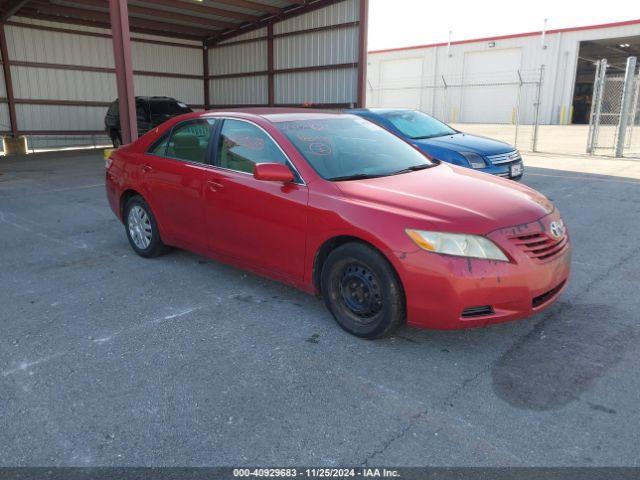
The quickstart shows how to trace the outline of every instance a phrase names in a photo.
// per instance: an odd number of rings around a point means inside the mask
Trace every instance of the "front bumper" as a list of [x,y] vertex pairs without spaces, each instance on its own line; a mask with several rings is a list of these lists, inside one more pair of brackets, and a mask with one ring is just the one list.
[[509,179],[518,180],[523,177],[524,171],[524,166],[522,160],[515,162],[497,165],[490,165],[483,169],[476,170],[482,172],[487,173]]
[[[501,246],[512,259],[511,263],[440,255],[421,250],[398,255],[399,271],[405,291],[407,306],[407,323],[414,327],[446,330],[478,327],[525,318],[544,310],[557,299],[566,286],[570,274],[571,250],[568,237],[565,246],[559,253],[543,260],[531,258],[520,247],[498,239],[510,234],[511,228],[487,235]],[[514,227],[519,228],[518,235],[524,235],[529,231],[542,231],[559,215],[550,215],[531,225]],[[479,314],[469,316],[470,311]]]

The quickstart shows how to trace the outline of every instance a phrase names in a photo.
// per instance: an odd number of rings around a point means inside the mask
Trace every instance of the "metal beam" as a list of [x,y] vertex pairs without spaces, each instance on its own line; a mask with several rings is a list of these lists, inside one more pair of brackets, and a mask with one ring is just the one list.
[[268,106],[275,106],[275,83],[274,60],[274,35],[273,22],[270,22],[267,27],[267,41],[268,87]]
[[358,67],[358,94],[357,103],[359,108],[365,108],[366,103],[367,60],[368,26],[368,0],[360,0],[359,17],[359,44]]
[[128,144],[137,139],[138,135],[132,63],[127,0],[110,0],[110,15],[112,30],[113,47],[116,72],[121,136],[123,144]]
[[[94,23],[109,24],[110,20],[109,13],[100,11],[41,3],[36,5],[37,12],[43,14],[51,16],[56,16],[61,19],[72,18],[79,20],[85,20],[89,24]],[[131,26],[154,30],[165,34],[170,33],[179,33],[191,36],[197,38],[202,38],[211,35],[211,30],[204,29],[173,23],[169,20],[150,20],[141,18],[131,17],[130,22]]]
[[[220,42],[254,30],[266,27],[270,21],[281,21],[316,10],[331,5],[345,1],[346,0],[308,0],[303,4],[297,4],[280,9],[272,15],[266,15],[255,21],[250,23],[241,24],[237,28],[223,32],[214,36],[207,38],[207,45],[212,46]],[[219,2],[224,0],[215,0]]]
[[[164,10],[133,5],[129,5],[128,9],[130,17],[142,16],[151,17],[146,19],[173,24],[174,21],[187,23],[183,26],[189,27],[193,24],[204,25],[208,27],[231,28],[236,27],[235,23],[205,18],[201,16],[188,15],[178,12],[171,12]],[[102,12],[108,11],[109,5],[109,0],[82,0],[82,2],[78,2],[74,0],[51,0],[51,4],[74,8],[97,7]],[[98,10],[87,9],[87,12],[94,12]]]
[[635,82],[636,74],[635,74],[637,58],[632,56],[627,59],[620,111],[620,117],[618,127],[617,139],[615,147],[615,158],[623,157],[626,137],[629,121],[635,122],[635,111],[631,111],[635,86]]
[[274,14],[278,14],[282,11],[279,7],[263,4],[247,0],[215,0],[217,5],[224,4],[232,6],[240,7],[252,10]]
[[208,49],[207,45],[203,41],[203,69],[204,85],[203,83],[204,91],[204,109],[208,110],[210,102],[210,90],[209,67],[209,58]]
[[0,51],[2,58],[2,62],[8,106],[9,110],[11,134],[15,139],[18,135],[18,131],[16,111],[10,63],[7,46],[4,23],[0,23]]
[[253,21],[257,16],[249,14],[213,7],[206,4],[199,4],[182,2],[177,0],[141,0],[141,2],[155,6],[163,6],[178,9],[184,12],[192,12],[201,15],[213,15],[243,21]]
[[0,21],[4,22],[12,16],[19,10],[29,2],[29,0],[9,0],[2,6],[0,16]]
[[[46,20],[60,23],[101,28],[109,30],[111,27],[109,21],[102,21],[82,19],[52,14],[47,14],[31,9],[23,9],[18,13],[22,17],[40,20]],[[161,30],[137,26],[130,23],[130,28],[131,32],[147,34],[180,39],[202,41],[203,37],[192,32],[183,34],[173,31],[169,31],[165,27]],[[92,32],[77,31],[72,33],[77,33],[83,35],[91,35]],[[135,41],[142,42],[153,42],[155,41],[140,39],[135,39]],[[27,28],[33,28],[35,25],[28,25]]]

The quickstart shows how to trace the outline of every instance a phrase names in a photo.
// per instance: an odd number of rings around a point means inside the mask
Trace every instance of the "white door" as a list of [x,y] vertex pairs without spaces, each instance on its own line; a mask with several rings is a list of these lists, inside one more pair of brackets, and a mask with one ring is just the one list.
[[[520,48],[483,51],[466,52],[464,56],[463,85],[461,103],[458,117],[461,122],[476,123],[495,123],[504,124],[512,122],[514,109],[517,105],[518,85],[518,71],[521,65],[521,52]],[[504,85],[504,83],[513,83],[513,85]],[[492,86],[490,84],[502,84]]]
[[405,59],[395,59],[385,60],[380,63],[380,86],[381,88],[378,107],[387,108],[397,108],[420,109],[422,73],[423,58],[409,58]]

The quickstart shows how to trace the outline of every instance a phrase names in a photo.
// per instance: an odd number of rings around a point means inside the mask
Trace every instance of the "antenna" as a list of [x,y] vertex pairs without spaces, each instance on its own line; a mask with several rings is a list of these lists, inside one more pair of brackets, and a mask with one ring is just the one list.
[[546,40],[547,28],[548,22],[548,18],[545,18],[541,37],[541,48],[543,49],[547,49]]
[[447,54],[450,59],[452,57],[451,50],[452,33],[451,29],[449,32],[447,48]]

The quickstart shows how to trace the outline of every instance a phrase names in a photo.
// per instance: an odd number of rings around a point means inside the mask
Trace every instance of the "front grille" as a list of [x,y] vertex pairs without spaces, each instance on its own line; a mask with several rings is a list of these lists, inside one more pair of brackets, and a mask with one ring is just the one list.
[[565,233],[560,239],[554,239],[548,236],[544,233],[535,233],[510,237],[510,240],[518,246],[531,258],[543,261],[550,260],[564,252],[568,247],[568,237]]
[[472,318],[493,315],[495,310],[490,306],[477,306],[475,307],[469,307],[465,309],[462,313],[462,318]]
[[487,155],[487,159],[494,165],[498,165],[502,164],[515,162],[522,161],[522,157],[518,151],[513,151],[506,153],[488,156]]
[[532,299],[532,308],[536,308],[542,305],[557,294],[563,287],[566,281],[564,281],[554,288],[543,294]]

